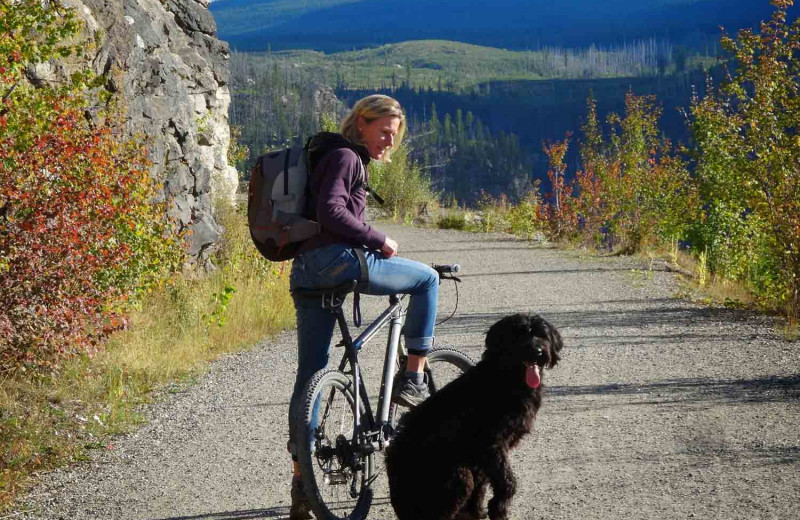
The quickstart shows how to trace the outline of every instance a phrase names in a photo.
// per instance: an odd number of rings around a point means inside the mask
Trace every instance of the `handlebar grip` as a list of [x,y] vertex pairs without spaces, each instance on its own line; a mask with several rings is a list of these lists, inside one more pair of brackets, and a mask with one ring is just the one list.
[[452,273],[458,273],[460,270],[460,264],[451,264],[453,265],[447,264],[441,265],[433,264],[431,267],[441,274]]

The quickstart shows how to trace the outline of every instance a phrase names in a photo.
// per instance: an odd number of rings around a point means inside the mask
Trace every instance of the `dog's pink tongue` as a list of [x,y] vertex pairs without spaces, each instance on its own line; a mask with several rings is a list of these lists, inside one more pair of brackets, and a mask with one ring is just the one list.
[[541,378],[539,368],[536,364],[532,365],[528,365],[526,369],[526,383],[530,388],[535,389],[539,387],[541,382]]

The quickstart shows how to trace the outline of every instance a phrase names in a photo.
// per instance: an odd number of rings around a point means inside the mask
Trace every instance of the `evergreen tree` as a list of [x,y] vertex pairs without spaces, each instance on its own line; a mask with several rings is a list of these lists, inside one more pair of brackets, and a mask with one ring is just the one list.
[[685,71],[688,57],[687,51],[684,47],[680,46],[676,49],[674,61],[675,59],[676,72],[681,73]]
[[453,144],[453,127],[451,114],[445,114],[443,130],[443,138],[445,143],[449,144]]
[[481,120],[477,120],[476,124],[475,137],[476,141],[481,142],[483,142],[485,138],[485,133],[484,126]]
[[466,135],[463,118],[462,110],[459,107],[456,111],[455,132],[455,138],[457,145],[462,146],[466,140]]
[[430,138],[430,142],[434,145],[438,145],[440,141],[441,133],[441,123],[438,117],[435,103],[432,103],[431,108],[431,113],[429,125],[431,135]]

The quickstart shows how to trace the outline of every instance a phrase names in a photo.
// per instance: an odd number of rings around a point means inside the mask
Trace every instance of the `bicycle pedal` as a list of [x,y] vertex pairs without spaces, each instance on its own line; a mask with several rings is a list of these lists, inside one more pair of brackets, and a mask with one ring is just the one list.
[[323,480],[325,483],[329,485],[344,484],[348,483],[349,479],[348,475],[344,473],[340,473],[329,473],[324,475]]

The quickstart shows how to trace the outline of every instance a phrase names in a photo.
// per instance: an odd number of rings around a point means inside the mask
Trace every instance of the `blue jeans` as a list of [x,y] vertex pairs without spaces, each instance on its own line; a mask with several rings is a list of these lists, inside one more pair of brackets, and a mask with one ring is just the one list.
[[[379,252],[365,250],[369,276],[369,291],[364,294],[377,295],[406,294],[410,295],[403,331],[406,349],[412,354],[425,355],[433,346],[438,296],[439,279],[436,271],[422,263],[399,257],[387,258]],[[295,299],[298,341],[298,369],[289,411],[290,452],[296,457],[295,441],[297,420],[302,394],[306,384],[313,374],[327,366],[330,345],[336,320],[335,315],[329,310],[322,308],[319,300]],[[360,278],[360,266],[353,248],[345,245],[336,244],[305,252],[294,259],[290,280],[290,289],[330,287]]]

